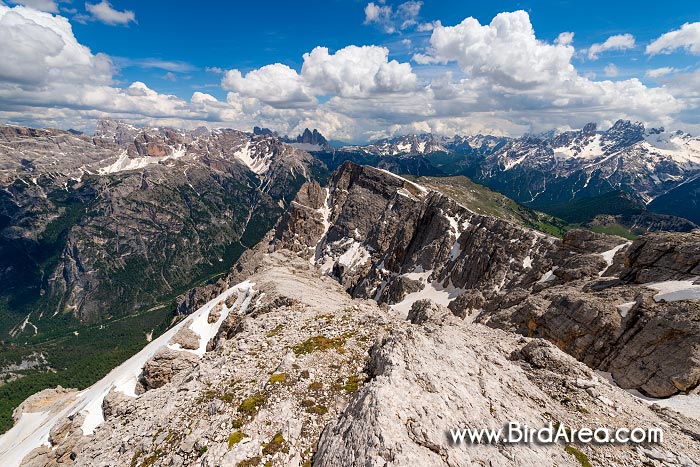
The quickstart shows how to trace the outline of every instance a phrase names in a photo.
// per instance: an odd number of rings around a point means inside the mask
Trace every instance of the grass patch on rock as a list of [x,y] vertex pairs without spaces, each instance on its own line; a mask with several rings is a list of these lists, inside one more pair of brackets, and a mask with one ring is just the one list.
[[253,414],[257,412],[267,401],[266,397],[259,395],[254,395],[249,397],[242,401],[238,408],[238,412],[248,414]]
[[575,457],[577,461],[581,464],[582,467],[593,467],[589,460],[587,456],[582,452],[574,447],[570,445],[565,447],[565,451]]
[[297,356],[307,354],[318,351],[326,351],[332,349],[334,349],[340,353],[345,353],[346,349],[342,346],[345,344],[345,338],[343,337],[330,338],[323,336],[314,336],[295,346],[292,349]]
[[235,445],[241,442],[244,438],[248,437],[248,435],[239,430],[234,432],[229,435],[227,441],[229,450]]
[[287,380],[287,374],[285,373],[277,373],[270,376],[269,381],[270,384],[281,383]]

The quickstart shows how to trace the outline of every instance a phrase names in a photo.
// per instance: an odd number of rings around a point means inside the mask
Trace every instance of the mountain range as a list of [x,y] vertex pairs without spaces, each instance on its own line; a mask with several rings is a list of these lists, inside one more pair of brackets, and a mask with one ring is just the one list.
[[[92,136],[70,131],[0,125],[0,375],[0,427],[14,434],[0,438],[0,455],[31,465],[161,465],[244,463],[343,465],[347,459],[365,456],[362,434],[348,430],[347,419],[374,433],[397,427],[375,423],[360,401],[377,396],[382,410],[393,403],[376,392],[400,390],[382,379],[392,352],[404,352],[411,364],[426,367],[427,385],[407,399],[430,397],[430,385],[441,386],[438,376],[458,370],[434,334],[446,333],[463,346],[470,336],[481,336],[459,359],[474,358],[473,373],[497,372],[478,344],[504,339],[497,358],[509,376],[517,375],[517,399],[495,421],[539,404],[522,394],[536,390],[525,379],[562,378],[562,386],[596,390],[570,397],[555,390],[540,395],[549,411],[572,423],[590,420],[582,408],[601,415],[612,409],[630,414],[629,422],[652,419],[672,426],[674,452],[690,452],[682,433],[700,433],[694,420],[638,408],[621,387],[675,409],[698,385],[696,322],[698,261],[697,210],[700,140],[684,133],[644,128],[642,124],[620,121],[604,132],[591,123],[580,130],[519,137],[410,135],[334,149],[316,129],[284,138],[269,130],[142,128],[112,120],[101,120]],[[656,452],[592,450],[585,455],[628,465],[653,459]],[[449,447],[425,429],[422,436],[443,460]],[[431,360],[414,350],[442,347],[443,361]],[[414,432],[396,443],[422,450]],[[396,448],[379,444],[371,454],[383,459]],[[102,438],[113,432],[127,440],[117,447]],[[421,426],[440,426],[436,418],[415,415]],[[497,392],[492,392],[488,407],[508,405]],[[566,465],[572,453],[545,449]],[[521,465],[541,458],[524,448]],[[592,370],[609,373],[615,384],[604,383]],[[410,454],[430,464],[433,454]],[[182,413],[182,403],[192,407],[196,416]],[[203,426],[185,434],[177,426],[197,426]],[[18,431],[33,441],[18,442]],[[449,397],[467,397],[472,388]]]
[[[9,467],[59,465],[191,466],[196,465],[283,466],[406,465],[529,465],[554,462],[558,465],[697,465],[700,418],[698,338],[700,239],[698,233],[649,233],[632,242],[619,237],[572,229],[560,239],[493,216],[477,214],[442,193],[380,169],[345,162],[330,177],[324,187],[314,180],[303,184],[275,226],[258,245],[247,251],[221,280],[198,291],[207,302],[86,390],[51,388],[27,398],[14,413],[14,427],[0,438],[0,456]],[[522,443],[460,444],[449,436],[458,427],[500,427],[512,420],[537,428],[551,423],[576,430],[585,426],[664,428],[663,442],[634,444]]]
[[[669,133],[662,128],[645,129],[644,124],[618,120],[611,128],[600,132],[594,123],[586,124],[582,130],[564,131],[553,130],[539,135],[526,135],[517,138],[487,135],[445,137],[431,134],[407,135],[381,140],[362,146],[346,146],[337,150],[314,154],[332,169],[346,160],[381,167],[392,172],[420,176],[447,176],[464,175],[527,206],[555,215],[567,211],[576,211],[582,199],[607,207],[605,212],[588,211],[586,219],[577,221],[566,219],[589,227],[600,225],[636,232],[659,229],[689,231],[700,222],[700,212],[697,208],[698,178],[700,174],[700,138],[678,131]],[[609,203],[613,192],[619,192],[616,203]],[[675,200],[688,198],[690,203],[679,205]]]

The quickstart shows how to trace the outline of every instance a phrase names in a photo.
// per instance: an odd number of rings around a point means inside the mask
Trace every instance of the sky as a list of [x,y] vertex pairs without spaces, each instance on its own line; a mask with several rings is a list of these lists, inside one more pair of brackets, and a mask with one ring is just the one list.
[[579,128],[592,121],[604,129],[620,118],[642,121],[647,125],[700,134],[700,9],[698,2],[541,0],[521,1],[425,1],[358,0],[229,2],[202,0],[197,2],[92,0],[0,0],[0,121],[25,126],[71,128],[91,132],[98,118],[111,117],[139,125],[251,129],[263,125],[284,134],[297,135],[306,127],[317,128],[331,140],[362,142],[399,134],[431,132],[444,135],[485,133],[513,135],[557,129]]

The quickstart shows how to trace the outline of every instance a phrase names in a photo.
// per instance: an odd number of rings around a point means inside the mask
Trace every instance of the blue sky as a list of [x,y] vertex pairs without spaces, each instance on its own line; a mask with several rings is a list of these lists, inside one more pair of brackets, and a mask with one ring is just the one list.
[[[105,1],[5,0],[0,25],[0,49],[46,72],[32,79],[11,64],[0,65],[0,119],[9,122],[90,129],[96,118],[112,115],[135,123],[248,127],[258,123],[291,133],[312,124],[333,137],[359,141],[392,134],[417,131],[518,133],[556,126],[572,128],[592,119],[603,126],[620,117],[696,130],[700,51],[700,8],[695,2],[597,1],[387,1],[225,2]],[[305,56],[319,46],[329,49],[316,55],[305,65]],[[668,32],[677,31],[687,23],[688,29],[657,42]],[[42,28],[46,36],[31,32],[33,26]],[[49,58],[63,47],[58,58]]]

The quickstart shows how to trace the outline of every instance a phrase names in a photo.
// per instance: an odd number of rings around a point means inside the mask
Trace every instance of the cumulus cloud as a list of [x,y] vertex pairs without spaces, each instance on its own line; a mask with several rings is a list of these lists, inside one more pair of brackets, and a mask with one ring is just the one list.
[[428,54],[416,54],[413,58],[419,64],[457,62],[470,77],[485,77],[495,82],[511,87],[526,89],[547,82],[572,78],[576,72],[570,62],[575,50],[567,41],[555,44],[549,44],[537,39],[528,15],[524,10],[510,13],[500,13],[487,25],[481,25],[477,19],[471,17],[452,27],[440,26],[435,28],[430,39],[431,48]]
[[109,1],[103,0],[98,4],[85,3],[86,10],[91,14],[93,19],[97,20],[109,25],[126,25],[131,22],[136,22],[135,15],[133,11],[128,10],[120,11],[113,8]]
[[21,5],[36,9],[36,10],[48,12],[53,13],[58,13],[59,9],[57,1],[53,0],[11,0],[9,4]]
[[669,54],[679,49],[683,49],[692,54],[696,55],[700,55],[700,21],[693,23],[685,23],[680,29],[671,31],[662,35],[651,43],[646,48],[646,54],[650,55],[663,54]]
[[412,71],[410,64],[388,59],[388,48],[373,46],[348,46],[332,54],[324,47],[316,47],[309,53],[303,54],[303,64],[300,73],[286,65],[278,63],[264,66],[244,74],[239,70],[235,69],[227,71],[222,80],[222,88],[235,93],[242,97],[253,98],[263,103],[279,109],[296,108],[317,104],[317,96],[334,95],[351,98],[368,98],[381,94],[406,92],[416,89],[417,77]]
[[574,32],[561,32],[555,40],[555,44],[565,46],[571,45],[573,42],[574,36]]
[[620,35],[614,35],[609,37],[604,43],[593,43],[587,52],[589,60],[597,60],[600,53],[611,50],[625,50],[635,48],[635,37],[631,34],[622,34]]
[[419,25],[418,20],[423,2],[411,0],[401,4],[394,10],[392,6],[386,5],[378,5],[372,2],[368,3],[364,9],[365,15],[364,24],[375,24],[379,26],[387,33],[392,33],[417,26],[423,30],[430,30],[424,28],[432,26],[430,22]]
[[437,115],[457,118],[460,112],[504,112],[511,121],[517,121],[519,112],[528,118],[531,125],[543,127],[547,125],[560,126],[566,122],[569,126],[581,125],[588,119],[595,121],[625,116],[653,122],[668,121],[669,116],[682,109],[682,104],[663,88],[647,88],[637,79],[618,81],[598,81],[579,75],[571,61],[575,51],[568,34],[551,44],[537,39],[527,13],[523,11],[499,14],[487,25],[481,25],[475,18],[468,18],[456,26],[440,26],[433,31],[427,53],[414,55],[415,62],[427,64],[457,63],[466,78],[456,79],[446,76],[431,82],[431,90],[434,94],[433,107]]
[[611,63],[607,65],[606,65],[604,69],[604,72],[607,77],[614,77],[618,76],[619,72],[617,66]]
[[296,71],[284,64],[276,63],[251,71],[244,75],[237,69],[227,71],[222,80],[222,88],[239,94],[245,97],[253,97],[274,107],[287,108],[304,106],[315,102],[303,80]]
[[317,47],[303,56],[304,61],[301,72],[302,77],[312,87],[324,93],[337,94],[344,97],[368,97],[375,94],[410,91],[416,87],[417,79],[409,63],[400,63],[395,60],[388,61],[389,50],[385,47],[371,46],[348,46],[331,55],[326,47]]
[[151,118],[208,119],[209,114],[195,109],[185,100],[175,96],[161,94],[151,89],[143,83],[137,82],[125,88],[114,87],[112,77],[114,70],[111,60],[105,54],[94,54],[86,47],[77,41],[66,18],[22,6],[11,8],[0,4],[0,50],[4,51],[0,65],[0,116],[18,121],[34,116],[35,122],[46,124],[58,121],[63,116],[66,127],[78,127],[81,121],[106,115],[127,116],[138,119]]
[[73,34],[71,26],[66,18],[45,13],[30,8],[20,7],[11,8],[0,5],[0,48],[3,52],[3,60],[0,60],[0,80],[17,84],[22,87],[44,86],[53,82],[107,84],[111,81],[112,67],[110,59],[102,54],[93,55],[88,48],[78,43]]

